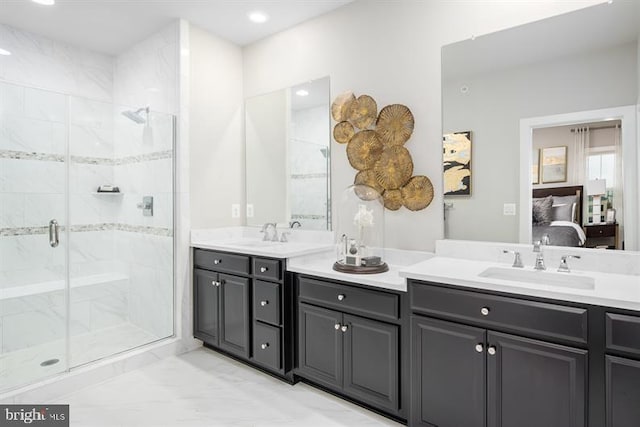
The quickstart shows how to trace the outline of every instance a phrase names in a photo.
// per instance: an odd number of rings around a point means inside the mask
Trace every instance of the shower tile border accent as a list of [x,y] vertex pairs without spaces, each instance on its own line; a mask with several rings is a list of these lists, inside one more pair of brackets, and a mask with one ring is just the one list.
[[[133,225],[121,223],[98,223],[94,224],[73,225],[69,228],[71,232],[115,231],[121,231],[158,236],[173,237],[173,230],[169,228],[147,226]],[[40,227],[27,227],[5,228],[0,228],[0,237],[11,237],[29,235],[39,235],[48,233],[48,226]],[[67,227],[61,226],[59,230],[65,231]]]
[[37,160],[42,161],[65,162],[65,156],[60,154],[53,154],[33,152],[28,152],[8,150],[0,150],[0,158],[6,159],[23,160]]
[[[70,160],[75,163],[81,164],[104,165],[110,165],[114,166],[131,164],[163,159],[169,159],[173,157],[173,150],[164,150],[162,151],[154,152],[131,156],[127,156],[119,158],[108,158],[80,156],[70,156]],[[0,150],[0,158],[18,160],[33,160],[44,161],[65,162],[65,156],[60,154],[55,154],[7,150]]]

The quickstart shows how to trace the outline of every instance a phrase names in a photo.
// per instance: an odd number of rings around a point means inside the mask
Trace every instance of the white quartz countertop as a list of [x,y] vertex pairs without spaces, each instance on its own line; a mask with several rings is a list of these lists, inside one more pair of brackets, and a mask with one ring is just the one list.
[[216,250],[282,259],[326,251],[333,248],[331,232],[283,229],[279,230],[280,234],[284,232],[289,233],[287,242],[279,242],[263,241],[259,228],[251,227],[228,227],[224,228],[196,230],[191,230],[191,246],[196,248]]
[[[571,271],[571,273],[556,273],[554,268],[547,271],[555,276],[563,274],[577,278],[592,278],[595,283],[591,289],[585,289],[569,286],[522,282],[479,276],[489,268],[504,270],[514,268],[509,264],[437,256],[427,260],[404,268],[399,271],[399,275],[404,278],[435,282],[478,289],[503,292],[604,306],[640,311],[640,276],[636,275],[617,274],[587,271]],[[537,274],[530,266],[523,270],[531,270],[528,275]],[[542,272],[541,277],[548,272]]]
[[311,275],[323,278],[331,279],[365,285],[390,290],[406,292],[407,288],[406,280],[399,275],[400,270],[407,267],[408,265],[420,262],[430,258],[434,254],[426,252],[397,250],[388,248],[385,252],[385,260],[389,266],[388,272],[373,274],[351,274],[340,272],[333,270],[333,265],[336,260],[334,251],[329,251],[321,253],[293,258],[287,260],[287,270],[298,273]]

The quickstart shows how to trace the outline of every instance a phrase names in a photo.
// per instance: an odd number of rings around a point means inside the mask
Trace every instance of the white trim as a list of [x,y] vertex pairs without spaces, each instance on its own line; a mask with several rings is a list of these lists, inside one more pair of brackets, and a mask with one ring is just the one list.
[[[636,142],[636,105],[631,105],[611,108],[520,119],[520,202],[519,243],[531,243],[531,218],[532,200],[530,196],[532,191],[531,174],[530,167],[532,159],[533,135],[533,129],[577,124],[616,119],[621,120],[621,142],[624,159],[637,159],[640,154]],[[639,230],[637,222],[639,206],[638,187],[638,162],[625,162],[623,166],[624,216],[626,220],[624,225],[625,250],[637,250],[640,239],[638,235]]]

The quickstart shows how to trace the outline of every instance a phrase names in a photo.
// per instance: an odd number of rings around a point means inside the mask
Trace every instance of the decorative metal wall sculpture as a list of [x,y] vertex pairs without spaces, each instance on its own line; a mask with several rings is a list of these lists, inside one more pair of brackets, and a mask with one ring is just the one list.
[[385,208],[392,210],[398,210],[403,206],[412,211],[422,210],[430,204],[434,195],[432,183],[427,176],[413,176],[413,162],[409,151],[403,146],[411,137],[414,127],[414,118],[409,108],[400,104],[385,105],[378,114],[376,101],[368,95],[355,96],[352,92],[346,92],[336,97],[331,107],[332,118],[337,122],[332,133],[336,142],[347,145],[347,157],[352,167],[358,171],[355,177],[354,183],[367,185],[382,194]]

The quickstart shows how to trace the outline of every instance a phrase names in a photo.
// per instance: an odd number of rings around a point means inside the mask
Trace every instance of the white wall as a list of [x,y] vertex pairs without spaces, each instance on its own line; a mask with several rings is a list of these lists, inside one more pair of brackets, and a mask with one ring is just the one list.
[[[326,15],[302,24],[244,48],[244,78],[245,98],[279,89],[325,75],[330,75],[332,98],[346,90],[372,95],[380,107],[393,103],[406,104],[412,111],[416,120],[415,132],[405,147],[411,151],[415,165],[414,174],[428,176],[434,184],[436,195],[431,205],[423,211],[410,212],[405,209],[385,212],[387,234],[384,239],[388,246],[409,249],[434,250],[434,240],[443,237],[441,134],[440,50],[443,45],[481,34],[495,31],[601,2],[597,1],[557,2],[492,2],[488,1],[460,2],[437,1],[375,2],[360,0]],[[344,148],[333,144],[332,151],[332,195],[334,199],[353,181],[355,171],[349,166]]]
[[242,53],[240,48],[197,27],[190,26],[189,118],[191,223],[193,228],[207,228],[242,224],[242,218],[231,219],[231,204],[244,205],[244,163],[242,73]]

